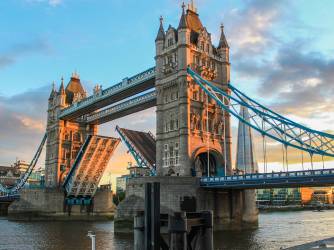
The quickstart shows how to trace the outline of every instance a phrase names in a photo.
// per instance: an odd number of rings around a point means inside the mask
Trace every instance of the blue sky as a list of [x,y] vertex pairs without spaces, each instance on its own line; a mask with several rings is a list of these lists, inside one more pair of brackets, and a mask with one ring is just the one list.
[[[73,71],[77,70],[89,93],[97,82],[105,88],[118,82],[123,78],[144,70],[154,65],[154,41],[159,23],[159,16],[164,15],[165,28],[170,24],[177,26],[181,11],[181,1],[171,0],[160,1],[108,0],[1,0],[0,6],[0,164],[10,164],[17,157],[29,161],[45,128],[47,99],[53,80],[59,85],[62,75],[67,81]],[[332,12],[334,8],[334,1],[328,0],[315,1],[301,0],[290,1],[248,0],[197,0],[196,4],[203,23],[212,34],[213,39],[217,45],[220,29],[220,23],[224,23],[226,35],[231,48],[232,82],[254,98],[302,123],[320,130],[334,130],[334,108],[332,104],[334,73],[334,18]],[[155,130],[155,121],[154,108],[131,118],[127,117],[102,127],[101,134],[114,135],[114,124],[146,130]],[[127,160],[131,160],[130,156],[123,156],[126,150],[121,146],[113,162],[115,172],[123,172]]]

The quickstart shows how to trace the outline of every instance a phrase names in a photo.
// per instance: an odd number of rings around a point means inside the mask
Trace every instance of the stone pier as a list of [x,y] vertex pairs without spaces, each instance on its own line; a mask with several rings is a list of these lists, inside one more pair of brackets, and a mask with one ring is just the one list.
[[113,219],[116,206],[112,202],[112,192],[109,190],[98,190],[94,198],[94,205],[93,212],[88,214],[86,211],[80,211],[80,206],[76,205],[72,206],[71,212],[70,216],[67,212],[64,212],[64,193],[58,189],[23,189],[20,193],[20,200],[12,202],[8,209],[8,218],[11,220],[44,220],[51,221],[74,220],[85,220],[89,221],[94,220],[106,220]]
[[[214,218],[214,230],[217,231],[257,227],[258,223],[258,214],[257,210],[249,209],[255,207],[255,199],[249,199],[245,195],[244,191],[234,190],[230,192],[212,189],[211,190],[200,188],[199,178],[193,177],[139,177],[137,178],[129,179],[127,185],[126,198],[118,205],[115,217],[115,232],[122,233],[130,233],[133,229],[133,218],[138,211],[144,211],[144,183],[149,182],[160,182],[161,202],[161,213],[168,214],[184,210],[188,207],[192,208],[196,211],[212,210]],[[195,200],[194,204],[189,203],[190,200]],[[187,200],[189,202],[183,202]]]

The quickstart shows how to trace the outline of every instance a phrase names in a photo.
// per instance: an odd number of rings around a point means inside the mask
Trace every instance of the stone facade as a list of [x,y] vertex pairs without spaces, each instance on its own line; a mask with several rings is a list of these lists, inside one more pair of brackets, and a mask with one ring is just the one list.
[[64,88],[63,78],[58,92],[53,88],[50,95],[48,104],[47,131],[46,155],[45,170],[45,185],[49,188],[54,188],[59,186],[68,172],[74,161],[79,150],[88,134],[97,135],[97,125],[89,125],[61,120],[58,118],[61,110],[74,103],[79,101],[86,96],[86,94],[80,82],[79,76],[77,74],[73,74],[66,88]]
[[163,176],[167,175],[180,176],[195,176],[207,175],[207,162],[210,162],[209,174],[223,175],[225,170],[229,173],[231,172],[231,151],[230,118],[229,114],[222,111],[187,74],[187,67],[189,66],[221,89],[227,91],[227,84],[230,80],[229,48],[222,28],[220,42],[217,48],[212,44],[211,35],[202,24],[195,7],[191,4],[185,12],[185,5],[177,30],[170,25],[165,33],[163,26],[162,19],[156,40],[156,79],[157,101],[157,148],[156,163],[158,175]]
[[212,44],[211,36],[201,22],[194,6],[191,4],[186,11],[184,6],[178,29],[169,26],[166,32],[163,27],[162,17],[156,41],[156,73],[157,111],[156,157],[157,177],[142,177],[129,179],[127,183],[126,198],[117,208],[115,227],[115,232],[125,232],[131,229],[133,218],[137,211],[144,211],[144,182],[160,182],[161,213],[170,213],[182,211],[181,203],[187,197],[195,200],[196,211],[211,210],[214,216],[214,230],[219,230],[257,226],[257,212],[254,213],[255,197],[243,191],[238,190],[200,189],[199,177],[205,175],[224,175],[225,169],[227,175],[232,175],[231,152],[231,140],[230,117],[228,113],[224,113],[212,99],[211,101],[194,81],[187,75],[187,67],[189,66],[204,78],[210,81],[224,91],[229,92],[227,85],[230,79],[229,47],[226,40],[222,25],[220,41],[217,48]]
[[113,218],[116,207],[115,206],[112,199],[112,194],[111,190],[98,190],[94,198],[94,208],[93,213],[87,214],[86,211],[81,211],[79,205],[72,206],[71,212],[70,216],[67,212],[64,212],[64,194],[61,190],[55,189],[23,189],[20,193],[20,199],[14,202],[9,206],[8,211],[9,219],[16,220],[97,220],[101,219],[104,220]]

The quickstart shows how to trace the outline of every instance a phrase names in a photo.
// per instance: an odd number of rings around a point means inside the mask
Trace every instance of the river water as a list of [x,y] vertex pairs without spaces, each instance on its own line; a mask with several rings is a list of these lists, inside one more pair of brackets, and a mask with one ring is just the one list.
[[[0,249],[12,250],[21,249],[65,250],[69,249],[73,250],[90,249],[90,240],[87,236],[87,231],[92,230],[96,232],[96,250],[106,249],[123,250],[132,249],[132,239],[131,235],[125,236],[118,236],[113,234],[113,222],[10,222],[4,217],[0,219]],[[325,238],[334,237],[334,210],[328,210],[323,212],[304,211],[292,212],[284,212],[262,213],[259,217],[259,228],[255,230],[225,232],[221,232],[214,235],[215,243],[215,249],[229,249],[233,250],[254,249],[268,250],[291,246]]]

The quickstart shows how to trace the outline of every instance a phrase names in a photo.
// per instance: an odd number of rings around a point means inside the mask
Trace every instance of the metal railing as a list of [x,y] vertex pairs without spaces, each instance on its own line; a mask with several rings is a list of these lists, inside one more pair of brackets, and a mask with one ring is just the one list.
[[98,101],[100,101],[129,88],[142,83],[148,80],[155,78],[155,67],[153,67],[149,69],[136,75],[129,78],[126,78],[121,82],[106,89],[101,91],[101,92],[94,95],[92,95],[62,110],[60,114],[60,118],[61,118],[70,114],[80,109],[88,106]]
[[225,176],[220,177],[216,176],[210,177],[202,177],[200,181],[201,186],[205,187],[228,188],[261,188],[275,186],[275,187],[284,186],[316,186],[327,185],[329,184],[334,185],[334,169],[320,169],[318,170],[308,170],[298,171],[284,172],[262,173],[254,173],[241,175]]
[[136,106],[153,100],[156,98],[156,91],[154,90],[150,92],[131,99],[111,107],[87,116],[84,118],[84,122],[88,123],[92,123],[94,121],[113,114]]

